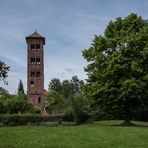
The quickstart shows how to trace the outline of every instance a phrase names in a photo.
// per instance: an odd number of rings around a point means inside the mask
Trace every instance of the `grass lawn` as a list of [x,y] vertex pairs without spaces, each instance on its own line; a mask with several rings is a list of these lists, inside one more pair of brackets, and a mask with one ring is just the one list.
[[[93,124],[89,124],[76,126],[41,126],[29,126],[7,127],[0,127],[0,148],[148,148],[148,127],[140,126],[127,127],[117,126],[123,121],[101,121]],[[138,125],[143,125],[147,123],[134,122]]]

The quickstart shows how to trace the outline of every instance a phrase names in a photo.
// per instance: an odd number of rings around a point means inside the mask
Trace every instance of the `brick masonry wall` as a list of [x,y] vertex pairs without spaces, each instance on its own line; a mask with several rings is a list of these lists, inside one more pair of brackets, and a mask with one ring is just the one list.
[[[29,38],[31,39],[27,39],[27,91],[28,101],[34,105],[36,107],[41,110],[42,108],[43,97],[44,89],[44,45],[43,40],[40,38]],[[35,57],[40,57],[40,64],[35,63],[31,63],[31,57],[37,58]],[[40,44],[40,50],[38,49],[31,49],[31,44]],[[38,77],[34,76],[33,78],[31,75],[31,71],[35,72],[36,73],[37,71],[40,72],[40,76]],[[31,84],[31,82],[32,80],[34,84]]]

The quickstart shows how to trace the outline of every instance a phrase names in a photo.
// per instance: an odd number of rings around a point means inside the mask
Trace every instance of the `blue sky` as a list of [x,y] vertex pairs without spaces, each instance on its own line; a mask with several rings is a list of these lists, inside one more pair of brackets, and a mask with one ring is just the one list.
[[45,37],[46,41],[45,49],[45,63],[44,61],[45,69],[45,87],[47,90],[50,79],[55,78],[59,78],[62,80],[67,79],[71,79],[72,75],[77,75],[81,79],[85,79],[87,74],[83,71],[87,63],[82,56],[82,50],[89,48],[95,35],[103,34],[105,28],[109,21],[114,19],[119,16],[124,17],[132,12],[136,13],[146,19],[148,18],[148,0],[0,0],[0,60],[4,61],[7,65],[11,66],[8,78],[8,86],[4,85],[3,82],[0,82],[0,86],[4,87],[11,93],[15,93],[17,90],[19,79],[22,79],[26,91],[27,73],[27,53],[25,37],[33,33],[36,29],[41,35]]

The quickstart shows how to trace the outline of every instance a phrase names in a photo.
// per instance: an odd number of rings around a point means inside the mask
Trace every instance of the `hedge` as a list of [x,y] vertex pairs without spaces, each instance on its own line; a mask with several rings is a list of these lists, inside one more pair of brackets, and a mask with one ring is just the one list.
[[45,116],[34,114],[20,114],[22,115],[16,114],[0,114],[0,125],[3,126],[10,126],[25,125],[38,125],[43,123],[44,122],[55,122],[55,121],[60,123],[61,119],[61,116]]

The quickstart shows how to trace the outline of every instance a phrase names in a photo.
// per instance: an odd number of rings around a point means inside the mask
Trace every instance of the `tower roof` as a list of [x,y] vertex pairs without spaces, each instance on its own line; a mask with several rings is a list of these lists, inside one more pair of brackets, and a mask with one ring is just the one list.
[[45,44],[45,37],[41,36],[38,32],[37,33],[35,29],[35,32],[30,35],[26,37],[26,41],[27,43],[28,39],[42,39],[43,40],[43,44]]
[[42,37],[38,32],[37,33],[35,29],[35,32],[28,36],[29,37],[40,37],[38,38]]

